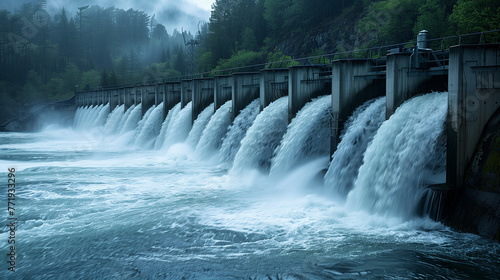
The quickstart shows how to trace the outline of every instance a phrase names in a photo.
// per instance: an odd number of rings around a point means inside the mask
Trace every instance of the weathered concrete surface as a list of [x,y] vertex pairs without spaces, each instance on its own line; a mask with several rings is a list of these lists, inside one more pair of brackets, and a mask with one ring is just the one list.
[[450,48],[448,117],[447,128],[447,183],[459,189],[463,187],[466,169],[471,161],[478,142],[485,126],[492,116],[500,107],[500,44],[480,45],[458,46]]
[[232,94],[233,78],[231,75],[222,75],[220,76],[216,76],[214,80],[214,111],[215,111],[219,108],[226,102],[232,98]]
[[170,110],[177,104],[182,101],[181,100],[181,82],[169,82],[165,84],[165,88],[163,100],[164,100],[164,119],[165,119],[169,111]]
[[284,96],[288,96],[289,86],[288,72],[288,68],[281,69],[266,69],[261,71],[260,86],[260,112],[272,102]]
[[290,123],[297,113],[303,106],[314,98],[324,95],[331,94],[331,71],[327,66],[321,65],[315,65],[311,66],[293,66],[289,68],[289,88],[288,117]]
[[331,145],[330,152],[332,156],[340,142],[340,135],[344,127],[345,122],[354,110],[370,99],[381,96],[386,95],[386,85],[385,74],[378,73],[376,69],[376,61],[369,59],[348,59],[343,60],[337,60],[332,63],[332,108]]
[[239,73],[233,74],[232,100],[232,108],[233,120],[238,114],[242,110],[255,99],[259,98],[260,92],[260,73],[256,72],[249,73]]
[[154,104],[155,106],[156,98],[156,88],[154,85],[150,86],[151,85],[145,85],[147,86],[143,86],[139,87],[141,92],[141,100],[142,112],[143,116]]
[[188,103],[192,101],[193,84],[193,80],[189,79],[190,80],[182,80],[181,83],[181,108],[184,108]]
[[193,79],[192,104],[192,121],[194,122],[200,113],[208,106],[214,102],[214,78],[202,78],[198,79]]
[[451,205],[454,210],[446,223],[459,230],[470,232],[500,241],[500,111],[499,109],[487,126],[478,144],[472,161],[468,168],[463,190],[458,191],[457,195]]
[[420,69],[420,70],[410,68],[410,60],[412,56],[412,53],[397,53],[387,55],[386,71],[387,75],[386,84],[386,95],[387,99],[386,116],[387,120],[401,104],[415,95],[428,93],[434,91],[447,91],[447,75],[433,75],[432,71]]

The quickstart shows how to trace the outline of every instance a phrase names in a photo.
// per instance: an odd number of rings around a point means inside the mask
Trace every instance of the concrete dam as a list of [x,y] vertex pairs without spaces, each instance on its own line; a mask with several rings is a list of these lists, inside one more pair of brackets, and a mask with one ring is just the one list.
[[296,180],[321,180],[324,185],[324,192],[350,207],[386,216],[411,217],[417,215],[429,215],[436,220],[442,220],[457,228],[493,238],[500,239],[500,216],[498,209],[500,201],[499,172],[485,171],[490,178],[488,190],[471,177],[487,169],[486,164],[498,166],[498,161],[481,158],[478,154],[499,153],[495,149],[486,147],[498,133],[494,124],[500,116],[500,44],[454,46],[448,51],[433,51],[421,44],[411,51],[394,47],[386,57],[375,59],[337,59],[326,65],[300,65],[283,68],[162,82],[154,84],[76,92],[74,99],[74,126],[78,129],[90,129],[100,125],[108,133],[129,134],[128,143],[142,149],[166,150],[179,148],[176,144],[183,143],[191,147],[201,159],[225,164],[231,173],[238,174],[254,170],[278,177],[299,168],[311,170],[310,177]]

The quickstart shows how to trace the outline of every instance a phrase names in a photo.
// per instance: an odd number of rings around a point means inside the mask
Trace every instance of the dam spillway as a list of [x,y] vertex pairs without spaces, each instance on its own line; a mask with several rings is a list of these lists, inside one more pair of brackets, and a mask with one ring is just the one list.
[[[460,122],[447,123],[450,116],[449,101],[461,98],[450,91],[412,93],[387,117],[387,96],[372,93],[363,98],[357,91],[355,100],[348,98],[324,70],[302,78],[301,85],[313,84],[323,90],[315,93],[295,113],[289,102],[296,90],[284,90],[282,77],[278,77],[275,85],[281,92],[267,97],[262,83],[256,83],[255,74],[240,86],[252,92],[235,113],[233,99],[226,96],[216,105],[217,77],[214,81],[213,98],[197,109],[199,114],[193,114],[196,91],[193,80],[178,82],[179,98],[156,98],[168,94],[167,90],[147,94],[149,106],[143,104],[145,90],[129,89],[131,103],[112,103],[93,94],[95,104],[85,104],[85,91],[76,97],[77,107],[72,127],[49,127],[37,134],[9,134],[0,138],[3,151],[3,161],[16,167],[29,189],[23,192],[23,219],[19,225],[27,245],[23,261],[32,264],[21,271],[21,276],[38,274],[42,278],[73,277],[167,278],[224,279],[230,278],[313,279],[372,277],[377,278],[431,278],[437,275],[444,278],[475,278],[494,279],[498,274],[499,245],[474,235],[455,232],[419,213],[417,200],[428,193],[427,185],[446,182],[443,148],[450,140],[450,125],[460,133]],[[380,82],[381,76],[358,72],[344,77],[363,92],[369,92],[368,78]],[[472,68],[480,76],[492,72],[492,67]],[[225,93],[238,87],[224,79]],[[335,115],[334,99],[345,104]],[[66,268],[82,263],[87,263],[82,269],[70,271]],[[332,139],[339,137],[334,152],[330,148]],[[488,107],[495,105],[495,99],[486,99]],[[35,261],[41,258],[49,262],[51,266]],[[168,88],[168,84],[152,88]],[[47,251],[50,246],[59,249]]]

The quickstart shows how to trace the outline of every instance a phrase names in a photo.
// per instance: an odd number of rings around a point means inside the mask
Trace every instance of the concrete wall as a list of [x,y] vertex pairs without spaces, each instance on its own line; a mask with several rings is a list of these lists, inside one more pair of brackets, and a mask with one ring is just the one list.
[[164,97],[165,85],[163,84],[157,84],[159,85],[155,85],[155,105],[159,105],[160,104],[164,101]]
[[118,106],[119,106],[120,93],[120,89],[111,89],[113,90],[109,90],[110,94],[109,96],[110,110],[112,111]]
[[288,116],[289,122],[294,118],[296,114],[303,106],[314,98],[323,95],[331,94],[331,70],[329,70],[327,66],[319,65],[315,65],[311,66],[293,66],[289,68],[289,89]]
[[500,107],[500,44],[493,45],[459,46],[450,48],[449,81],[448,122],[447,131],[447,183],[460,189],[463,185],[465,168],[469,165],[478,141],[485,126],[492,116]]
[[181,82],[169,82],[165,84],[164,101],[164,117],[165,119],[169,111],[170,110],[177,104],[182,101],[181,100]]
[[141,91],[141,100],[142,112],[143,116],[154,104],[155,106],[156,98],[156,88],[155,86],[148,85],[146,86],[139,87]]
[[194,122],[198,116],[206,107],[214,102],[214,78],[204,78],[200,79],[193,79],[192,104],[192,121]]
[[397,53],[387,55],[386,74],[387,72],[386,87],[387,104],[386,111],[386,119],[388,119],[403,102],[418,94],[423,94],[435,91],[447,91],[447,75],[434,75],[432,69],[421,69],[419,70],[410,68],[410,60],[412,57],[412,53]]
[[220,108],[223,104],[232,98],[232,94],[233,78],[231,75],[222,75],[220,76],[216,76],[214,80],[214,111],[215,111]]
[[250,73],[239,73],[233,74],[232,99],[232,109],[233,119],[237,116],[242,109],[243,109],[254,100],[260,96],[260,73],[256,72],[252,72]]
[[135,87],[127,87],[129,88],[125,88],[125,96],[124,94],[125,102],[125,111],[129,109],[132,105],[137,105],[138,103],[138,101],[136,91],[139,90]]
[[190,79],[188,80],[182,80],[181,83],[181,108],[184,108],[188,103],[192,101],[193,82],[194,81]]
[[260,84],[260,112],[272,102],[284,96],[288,95],[289,80],[288,77],[288,68],[284,69],[266,69],[261,71]]
[[350,60],[337,60],[333,62],[332,67],[332,122],[331,127],[332,131],[331,148],[331,154],[332,156],[340,142],[340,134],[344,127],[344,123],[356,108],[360,106],[365,102],[376,97],[386,95],[386,78],[384,73],[381,73],[375,68],[376,64],[374,60],[368,59]]

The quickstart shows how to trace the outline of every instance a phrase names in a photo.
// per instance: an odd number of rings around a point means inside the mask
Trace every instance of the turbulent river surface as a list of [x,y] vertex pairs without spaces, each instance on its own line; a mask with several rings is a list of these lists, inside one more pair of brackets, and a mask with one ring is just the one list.
[[[0,238],[2,261],[0,279],[497,279],[500,274],[500,244],[475,235],[456,232],[426,217],[415,216],[401,205],[400,189],[411,184],[412,195],[419,195],[417,179],[389,180],[390,173],[378,172],[385,178],[376,178],[377,171],[366,165],[383,166],[381,149],[393,149],[403,144],[398,142],[390,148],[387,134],[396,133],[394,142],[398,141],[400,132],[406,134],[416,131],[415,137],[435,137],[426,143],[431,146],[439,136],[439,128],[421,121],[411,111],[447,98],[444,93],[425,96],[401,107],[399,119],[395,117],[373,128],[372,142],[363,144],[367,150],[364,161],[358,160],[359,172],[345,171],[355,177],[345,187],[332,187],[341,171],[331,171],[325,180],[317,174],[328,168],[329,162],[320,149],[311,149],[309,156],[292,154],[294,165],[290,166],[285,153],[293,145],[305,152],[310,141],[291,136],[303,122],[297,120],[268,139],[286,139],[269,147],[276,151],[260,161],[265,168],[233,168],[226,156],[216,156],[221,146],[248,149],[260,139],[243,139],[243,133],[232,126],[224,113],[215,114],[210,123],[202,121],[224,138],[217,141],[207,139],[209,131],[193,132],[204,143],[212,143],[209,157],[187,141],[189,129],[185,128],[176,144],[168,134],[169,124],[160,122],[153,108],[148,116],[152,119],[130,121],[131,112],[111,113],[106,117],[99,113],[107,107],[78,109],[74,127],[65,128],[50,126],[38,133],[0,133],[0,165],[5,186],[0,193],[3,224],[8,225],[7,200],[8,168],[15,168],[16,187],[15,214],[17,218],[15,234],[16,272],[9,271],[9,228],[2,227]],[[269,118],[256,118],[258,106],[248,107],[248,124],[239,126],[252,132],[245,137],[253,137],[260,122],[268,122],[273,127],[280,127],[281,105],[278,99],[275,113],[263,111]],[[304,118],[317,118],[316,125],[325,126],[323,100],[317,98],[317,111],[310,106],[303,111]],[[178,107],[171,110],[166,122],[181,127],[184,113]],[[391,126],[407,127],[402,121],[417,123],[419,128],[394,132]],[[423,162],[414,169],[421,174],[430,172]],[[402,147],[400,151],[393,151],[400,160],[404,149],[413,151],[412,147]],[[426,157],[438,162],[440,153],[438,148],[434,154]],[[377,111],[381,101],[375,99],[372,110]],[[436,107],[422,113],[429,115],[441,109]],[[234,138],[237,145],[226,144],[223,140]],[[438,174],[441,166],[433,166],[431,171]],[[347,131],[343,139],[355,139]],[[307,133],[320,130],[303,127]],[[242,151],[235,157],[243,162]],[[410,208],[414,200],[407,200],[406,206]],[[167,138],[158,140],[156,133]],[[195,128],[201,130],[201,120]],[[223,129],[216,128],[219,121]]]

